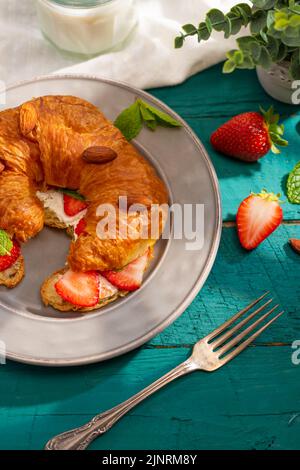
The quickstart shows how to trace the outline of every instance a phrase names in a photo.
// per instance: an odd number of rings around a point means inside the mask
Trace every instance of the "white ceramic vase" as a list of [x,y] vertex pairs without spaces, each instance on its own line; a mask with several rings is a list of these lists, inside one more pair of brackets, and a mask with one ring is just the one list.
[[258,78],[261,84],[264,89],[269,95],[275,99],[285,103],[292,104],[298,104],[293,101],[293,95],[295,91],[295,88],[293,88],[293,81],[290,76],[288,68],[290,63],[286,62],[283,62],[278,64],[273,64],[269,70],[267,70],[261,67],[257,67],[257,72]]

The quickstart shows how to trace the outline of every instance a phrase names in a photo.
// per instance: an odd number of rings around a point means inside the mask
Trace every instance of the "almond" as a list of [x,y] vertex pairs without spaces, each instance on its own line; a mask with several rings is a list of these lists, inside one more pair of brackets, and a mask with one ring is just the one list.
[[36,110],[32,103],[26,103],[21,107],[20,114],[20,128],[23,135],[25,136],[29,134],[33,131],[36,126],[38,117],[37,114]]
[[117,157],[117,153],[112,149],[108,147],[102,146],[92,146],[94,147],[90,147],[83,152],[82,157],[85,161],[91,163],[104,164],[112,161],[116,159]]
[[298,239],[290,239],[289,241],[291,246],[296,253],[300,254],[300,240]]

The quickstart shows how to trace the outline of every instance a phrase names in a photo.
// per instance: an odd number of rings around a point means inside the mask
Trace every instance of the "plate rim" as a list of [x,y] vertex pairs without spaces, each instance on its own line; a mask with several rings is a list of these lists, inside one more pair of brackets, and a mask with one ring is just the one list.
[[131,342],[116,348],[107,353],[102,353],[87,357],[74,359],[66,359],[48,360],[16,354],[10,351],[6,351],[6,355],[7,359],[26,364],[32,365],[54,367],[63,367],[78,366],[102,362],[117,357],[134,350],[152,339],[173,323],[188,307],[202,288],[210,273],[217,255],[220,243],[222,231],[222,211],[220,187],[215,169],[207,151],[202,142],[184,119],[166,104],[148,92],[121,81],[104,78],[100,76],[87,74],[52,74],[33,77],[32,79],[18,81],[11,84],[6,87],[6,91],[11,91],[17,88],[43,81],[65,79],[80,79],[96,81],[113,85],[138,94],[155,103],[166,112],[174,116],[182,125],[182,126],[191,138],[205,159],[208,170],[210,174],[216,200],[216,214],[217,212],[216,226],[210,252],[205,265],[197,281],[191,288],[190,292],[182,301],[179,307],[173,311],[171,315],[150,331]]

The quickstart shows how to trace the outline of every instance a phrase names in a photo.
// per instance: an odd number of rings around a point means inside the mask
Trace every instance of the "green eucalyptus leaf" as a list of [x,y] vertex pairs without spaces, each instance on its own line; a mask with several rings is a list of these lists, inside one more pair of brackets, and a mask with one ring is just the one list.
[[281,39],[283,43],[287,46],[292,47],[300,47],[300,36],[298,37],[290,37],[285,34],[282,34]]
[[284,31],[289,25],[289,20],[284,18],[280,19],[275,19],[275,23],[274,26],[277,31]]
[[224,31],[224,36],[226,39],[230,37],[232,31],[232,27],[230,18],[227,16],[225,16]]
[[253,59],[255,63],[259,64],[262,49],[262,45],[259,42],[255,41],[250,44],[250,52]]
[[212,9],[208,11],[207,15],[206,15],[209,20],[210,21],[213,28],[214,29],[217,31],[222,31],[224,26],[225,20],[225,16],[223,12],[217,9]]
[[273,61],[276,61],[279,52],[280,42],[278,39],[274,38],[271,36],[267,36],[267,41],[266,46],[271,56]]
[[267,22],[267,15],[266,11],[262,10],[257,10],[252,16],[251,24],[250,25],[250,30],[252,34],[257,34],[266,26]]
[[175,39],[174,43],[175,49],[178,49],[182,47],[184,42],[184,37],[182,36],[177,36]]
[[292,13],[299,14],[300,14],[300,5],[292,5],[294,6],[289,5],[289,9]]
[[296,27],[300,26],[300,14],[296,15],[297,14],[293,15],[292,15],[289,20],[289,25],[293,28],[298,28]]
[[228,60],[224,63],[223,68],[223,73],[230,73],[234,71],[236,67],[235,63],[231,60]]
[[211,22],[208,17],[207,19],[206,17],[206,21],[201,23],[200,22],[199,28],[200,30],[202,26],[203,27],[203,29],[205,24],[206,28],[209,32],[211,34],[213,30]]
[[242,20],[233,13],[231,12],[229,12],[227,16],[231,21],[231,26],[232,30],[231,31],[231,35],[234,35],[238,33],[241,29],[243,25],[243,24]]
[[267,29],[265,27],[265,30],[261,30],[259,34],[260,34],[261,37],[265,43],[268,43]]
[[278,54],[277,55],[276,62],[281,62],[287,57],[288,53],[288,49],[286,45],[282,43],[280,43],[279,46]]
[[271,67],[272,63],[272,58],[266,47],[263,46],[262,45],[259,59],[258,64],[259,65],[266,69],[268,69]]
[[240,64],[238,66],[239,69],[254,69],[255,67],[254,61],[253,60],[251,56],[246,55],[246,57],[244,54],[243,62]]
[[251,51],[251,44],[257,42],[255,38],[251,36],[245,36],[237,39],[237,43],[240,49],[244,51],[244,52],[248,52]]
[[227,52],[226,56],[230,61],[234,62],[235,65],[238,66],[242,64],[244,60],[244,56],[242,51],[240,50],[232,50],[228,52]]
[[274,10],[269,10],[267,14],[267,20],[266,24],[268,29],[270,28],[270,26],[274,24],[275,20],[275,14]]
[[265,9],[265,10],[273,8],[275,4],[275,0],[252,0],[253,5],[258,8],[261,9]]
[[198,38],[201,40],[205,40],[209,39],[209,38],[211,34],[211,30],[209,30],[206,23],[204,22],[202,23],[200,23],[198,31]]
[[186,24],[182,26],[183,31],[188,34],[190,35],[197,34],[197,28],[192,24]]
[[239,10],[243,10],[244,14],[248,16],[249,17],[251,17],[252,11],[250,6],[246,3],[239,3],[234,7],[232,8],[238,8]]

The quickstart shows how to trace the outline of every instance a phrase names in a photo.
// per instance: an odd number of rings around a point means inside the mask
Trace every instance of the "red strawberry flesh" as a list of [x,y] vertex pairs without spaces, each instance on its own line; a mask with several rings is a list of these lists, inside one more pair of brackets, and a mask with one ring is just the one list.
[[148,250],[145,254],[129,264],[119,271],[108,271],[101,273],[108,281],[119,289],[125,291],[133,291],[139,289],[141,285],[143,280],[143,276],[147,266],[148,262],[149,253]]
[[96,306],[99,300],[99,277],[96,271],[92,271],[83,273],[81,272],[75,272],[71,270],[67,270],[61,277],[55,285],[56,292],[62,297],[62,299],[74,305],[81,307],[92,307]]
[[75,229],[75,234],[79,237],[85,231],[87,224],[85,219],[83,217],[76,226]]
[[64,210],[66,215],[70,217],[76,216],[79,213],[86,209],[88,205],[87,204],[86,202],[72,197],[66,194],[64,194]]
[[248,113],[244,113],[234,117],[214,132],[211,137],[211,143],[216,150],[224,154],[244,160],[249,161],[256,161],[268,153],[271,148],[271,142],[266,124],[263,116],[256,112],[250,112]]
[[238,234],[241,244],[245,249],[250,250],[254,249],[272,233],[281,224],[283,216],[282,209],[278,201],[278,197],[273,194],[262,191],[262,193],[256,195],[254,194],[246,198],[241,204],[238,210],[237,217],[237,224]]
[[11,267],[18,259],[21,253],[21,251],[19,243],[15,240],[13,240],[13,246],[11,251],[8,255],[0,256],[0,272],[2,272]]

